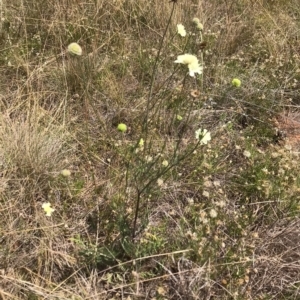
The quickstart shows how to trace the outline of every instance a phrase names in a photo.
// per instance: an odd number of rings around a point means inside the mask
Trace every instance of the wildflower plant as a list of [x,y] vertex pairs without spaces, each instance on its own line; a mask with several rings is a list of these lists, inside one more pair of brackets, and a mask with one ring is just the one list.
[[[140,211],[142,199],[148,194],[153,192],[157,193],[166,186],[166,181],[172,174],[172,170],[176,168],[186,160],[196,150],[199,145],[206,145],[211,139],[210,132],[206,129],[198,129],[197,136],[198,143],[191,142],[187,147],[182,148],[182,139],[187,138],[187,133],[180,133],[177,139],[173,140],[172,153],[167,152],[166,159],[161,159],[168,147],[169,142],[165,139],[159,146],[154,143],[153,137],[158,125],[162,123],[161,115],[165,113],[167,109],[173,109],[173,117],[165,121],[165,127],[177,129],[176,128],[184,127],[191,121],[190,117],[190,111],[193,106],[202,109],[197,103],[197,98],[200,94],[199,90],[203,89],[202,85],[192,89],[197,91],[197,95],[188,101],[182,101],[184,94],[182,91],[175,91],[170,97],[176,99],[170,108],[168,101],[163,101],[156,97],[153,91],[156,84],[156,74],[163,51],[170,51],[172,45],[164,42],[166,35],[175,6],[173,4],[173,9],[170,15],[170,18],[158,48],[154,62],[147,101],[145,116],[143,120],[141,136],[144,136],[139,142],[132,145],[133,148],[130,157],[126,156],[127,165],[126,178],[126,189],[135,187],[136,199],[136,206],[133,212],[134,218],[132,229],[132,238],[134,239],[138,229],[137,226],[139,217],[144,220],[146,216]],[[183,24],[177,24],[177,33],[183,37],[188,36],[186,43],[182,49],[183,54],[178,55],[174,63],[183,65],[187,67],[189,76],[194,77],[196,86],[202,82],[203,68],[203,59],[199,61],[196,55],[188,53],[188,49],[193,49],[193,43],[196,43],[196,39],[192,35],[188,35],[188,31]],[[186,117],[184,119],[179,113],[185,112]],[[165,93],[163,86],[158,93]],[[160,155],[152,154],[158,150],[159,149]],[[187,84],[184,78],[184,84]],[[178,47],[181,47],[179,42]]]
[[[4,216],[0,225],[1,247],[1,293],[13,299],[62,299],[75,299],[117,297],[124,294],[130,297],[176,299],[206,299],[209,293],[219,299],[235,299],[276,297],[280,299],[297,299],[299,279],[298,254],[294,242],[298,239],[299,193],[300,183],[296,149],[283,149],[282,140],[275,144],[271,129],[266,136],[266,127],[274,127],[272,112],[292,107],[290,101],[297,99],[300,60],[297,54],[299,31],[297,19],[298,11],[290,12],[297,1],[289,1],[288,12],[275,0],[280,12],[273,21],[276,5],[262,2],[259,6],[244,0],[229,6],[221,1],[202,1],[195,19],[189,1],[125,1],[112,5],[107,1],[86,0],[84,6],[67,6],[61,0],[51,6],[51,1],[26,1],[26,5],[10,7],[4,0],[2,19],[2,86],[8,86],[1,92],[0,145],[0,210]],[[244,82],[232,75],[240,73],[247,82],[247,89],[240,89]],[[19,20],[12,17],[22,15],[22,26],[16,26]],[[67,45],[63,40],[81,41]],[[55,216],[55,225],[46,221]]]

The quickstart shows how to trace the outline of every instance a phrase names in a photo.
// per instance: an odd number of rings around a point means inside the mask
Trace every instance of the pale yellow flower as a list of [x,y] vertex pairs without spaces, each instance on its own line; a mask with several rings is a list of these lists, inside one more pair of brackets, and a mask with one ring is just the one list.
[[51,216],[51,214],[56,210],[52,208],[51,209],[51,205],[50,202],[46,202],[48,203],[44,203],[43,202],[42,207],[44,210],[46,214],[46,216]]
[[189,71],[189,75],[193,77],[194,77],[196,73],[198,74],[202,74],[203,68],[203,67],[199,65],[198,60],[197,62],[193,62],[193,63],[188,65]]
[[63,175],[65,177],[69,177],[71,174],[70,170],[66,169],[65,169],[61,171],[61,175]]
[[198,60],[196,56],[191,54],[182,54],[184,55],[179,55],[176,60],[175,63],[187,64],[187,65],[198,62]]
[[185,37],[186,36],[186,32],[185,28],[182,24],[178,24],[177,27],[177,31],[180,36]]
[[139,141],[139,146],[142,147],[144,146],[144,140],[142,137]]
[[175,63],[179,63],[187,65],[189,69],[189,75],[193,77],[194,77],[196,73],[201,74],[202,74],[203,68],[203,67],[199,65],[199,62],[196,56],[189,54],[178,55],[176,62],[175,60]]
[[167,167],[169,164],[167,160],[164,160],[162,163],[163,166]]
[[78,44],[74,42],[74,43],[69,44],[67,50],[68,48],[68,52],[75,55],[81,56],[82,54],[82,48],[78,45],[80,44]]
[[211,209],[209,213],[210,217],[212,218],[216,218],[218,214],[217,213],[214,209]]
[[195,131],[195,135],[196,139],[198,139],[202,145],[205,144],[206,144],[211,140],[211,136],[210,132],[207,131],[207,129],[199,129]]

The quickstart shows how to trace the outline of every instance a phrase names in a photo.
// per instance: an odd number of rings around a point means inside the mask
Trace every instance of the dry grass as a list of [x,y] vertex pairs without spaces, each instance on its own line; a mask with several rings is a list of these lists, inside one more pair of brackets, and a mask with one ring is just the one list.
[[[13,0],[0,2],[1,19],[0,80],[0,299],[74,299],[298,299],[300,295],[299,202],[300,179],[299,175],[297,122],[299,98],[300,61],[299,50],[300,7],[298,1],[186,1],[103,1],[54,0],[48,1]],[[186,67],[174,63],[177,56],[184,53],[195,54],[204,66],[203,74],[195,79],[186,75]],[[200,128],[209,130],[213,139],[206,145],[200,145],[195,138],[195,131]],[[75,41],[83,48],[83,55],[76,57],[67,52],[67,45]],[[181,38],[176,32],[177,23],[185,24],[188,35]],[[202,33],[198,32],[191,20],[198,17],[205,27]],[[49,202],[55,210],[50,217],[45,215],[42,205]],[[239,78],[243,84],[238,88],[231,85],[232,78]],[[127,124],[127,131],[122,133],[117,130],[118,123]],[[71,176],[64,176],[61,170],[70,170]]]

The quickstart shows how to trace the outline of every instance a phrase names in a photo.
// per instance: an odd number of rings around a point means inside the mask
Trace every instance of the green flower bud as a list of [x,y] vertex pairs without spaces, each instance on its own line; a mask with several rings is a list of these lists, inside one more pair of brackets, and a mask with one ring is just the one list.
[[124,132],[128,129],[127,128],[126,124],[122,123],[120,123],[119,125],[118,123],[117,129],[122,132]]
[[240,87],[241,85],[241,81],[239,79],[235,78],[232,80],[232,85],[236,87]]

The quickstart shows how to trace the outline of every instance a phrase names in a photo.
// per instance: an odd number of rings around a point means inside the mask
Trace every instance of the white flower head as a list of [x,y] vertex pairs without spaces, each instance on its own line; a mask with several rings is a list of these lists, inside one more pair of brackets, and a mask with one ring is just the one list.
[[209,213],[210,217],[212,218],[216,218],[218,214],[217,214],[216,210],[212,209],[211,209]]
[[175,63],[187,64],[188,65],[193,63],[197,63],[198,61],[197,57],[195,55],[189,54],[178,55],[176,62],[175,60]]
[[180,36],[185,37],[186,36],[186,32],[185,28],[182,24],[178,24],[177,27],[177,31]]
[[175,63],[179,63],[187,65],[189,69],[189,75],[193,77],[195,76],[195,73],[202,74],[203,68],[203,67],[199,65],[199,62],[196,56],[189,54],[178,55],[176,62],[175,60]]
[[199,65],[198,61],[193,63],[188,65],[189,71],[189,75],[192,77],[194,77],[196,73],[198,74],[202,74],[203,68],[203,67]]
[[207,131],[207,129],[199,129],[195,131],[195,136],[197,140],[199,140],[201,145],[206,144],[211,140],[211,136],[210,132]]

